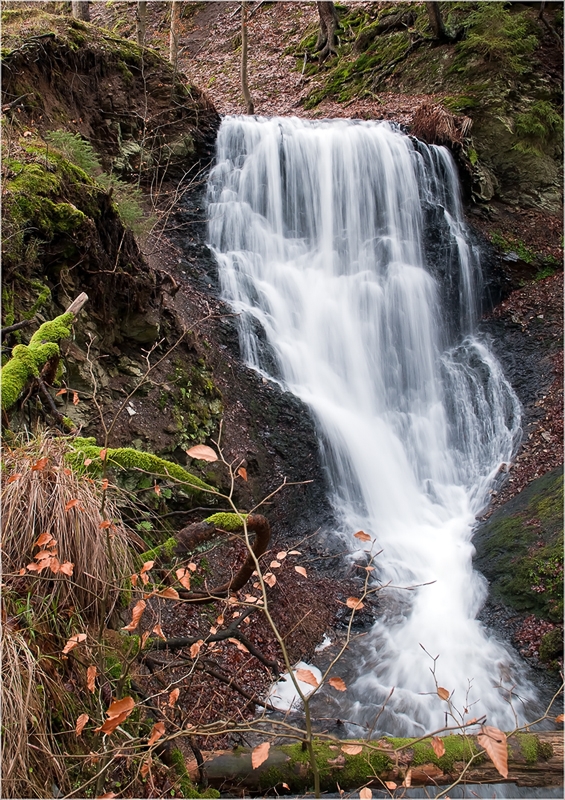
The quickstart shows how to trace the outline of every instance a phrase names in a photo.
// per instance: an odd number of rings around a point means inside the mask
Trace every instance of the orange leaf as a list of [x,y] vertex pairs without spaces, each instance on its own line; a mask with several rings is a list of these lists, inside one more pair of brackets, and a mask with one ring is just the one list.
[[152,764],[152,759],[148,756],[144,761],[141,767],[140,772],[142,777],[145,778],[149,772]]
[[72,576],[74,567],[74,563],[67,561],[60,565],[60,572],[68,576]]
[[442,687],[438,687],[437,692],[437,693],[440,698],[441,699],[445,701],[449,700],[450,694],[448,690]]
[[282,787],[290,791],[290,789],[288,785],[288,784],[283,782],[281,785],[282,785]]
[[276,578],[273,574],[269,572],[270,573],[266,573],[263,577],[265,583],[272,588],[277,582]]
[[8,478],[7,483],[8,484],[9,484],[16,481],[21,477],[22,477],[22,473],[18,473],[14,474]]
[[104,448],[100,450],[99,455],[100,458],[103,462],[106,458],[107,454],[107,448]]
[[60,570],[61,565],[58,559],[54,557],[52,557],[49,562],[49,567],[51,571],[55,574],[57,574]]
[[243,652],[249,652],[248,648],[241,642],[237,639],[233,638],[229,638],[226,640],[236,645],[237,649],[238,649]]
[[218,460],[218,456],[213,449],[207,446],[203,445],[197,445],[185,451],[189,457],[210,462],[214,462]]
[[139,576],[138,574],[134,574],[130,576],[130,580],[132,584],[133,587],[136,587],[137,585],[138,580]]
[[66,388],[62,388],[57,392],[55,396],[59,396],[63,394],[66,394],[68,390]]
[[50,559],[53,555],[52,551],[46,550],[40,550],[34,557],[37,561],[41,561],[46,559]]
[[280,567],[281,567],[281,563],[279,561],[275,560],[274,560],[270,562],[269,567],[272,569],[276,569]]
[[77,736],[80,736],[85,726],[89,719],[89,714],[83,713],[77,718],[75,730]]
[[295,671],[295,675],[298,680],[313,686],[316,688],[320,685],[314,674],[310,670],[304,669],[298,669]]
[[441,738],[436,736],[432,738],[431,743],[433,749],[437,757],[440,758],[445,754],[445,747],[443,742]]
[[154,487],[154,491],[158,496],[161,494],[161,490],[159,485],[157,484],[155,484]]
[[102,491],[106,491],[109,485],[109,480],[106,478],[105,477],[102,481],[101,486]]
[[508,766],[507,764],[508,756],[506,735],[498,729],[492,726],[485,726],[483,725],[480,732],[477,737],[478,744],[483,747],[489,757],[497,770],[505,780],[508,776]]
[[268,759],[270,747],[270,742],[263,742],[252,750],[251,757],[252,769],[256,769],[263,763]]
[[92,459],[88,458],[87,457],[84,461],[84,466],[88,466],[92,463]]
[[346,685],[342,679],[338,677],[333,677],[328,680],[329,685],[339,691],[346,691],[347,688]]
[[135,706],[135,701],[131,696],[127,696],[123,699],[112,702],[106,713],[109,718],[120,716],[124,713],[130,714]]
[[140,640],[141,648],[142,650],[145,646],[146,642],[149,637],[150,633],[148,630],[147,630],[142,633]]
[[94,665],[87,667],[87,687],[91,693],[94,693],[96,688],[95,685],[95,681],[97,674],[97,667]]
[[197,657],[201,649],[203,644],[203,640],[199,640],[190,647],[190,657],[194,659],[195,658]]
[[195,563],[194,562],[190,562],[187,566],[188,569],[193,572],[196,571],[197,567]]
[[139,600],[135,605],[132,611],[132,619],[130,623],[122,628],[122,630],[132,631],[137,628],[146,607],[146,602],[143,600]]
[[406,771],[404,780],[402,784],[405,787],[410,788],[412,783],[412,770],[411,768]]
[[169,599],[179,599],[179,594],[175,589],[171,587],[167,587],[167,588],[159,592],[157,592],[157,596],[163,597]]
[[287,551],[281,551],[277,553],[276,557],[279,561],[284,559],[285,557],[286,559]]
[[565,716],[564,714],[560,714],[555,718],[555,722],[558,723],[563,723],[565,718]]
[[156,742],[160,738],[165,734],[165,722],[161,721],[154,724],[148,741],[148,745],[150,746]]
[[301,566],[295,566],[295,571],[304,577],[307,578],[307,573],[305,568]]
[[75,406],[79,404],[79,396],[77,392],[75,391],[73,391],[73,398],[72,402]]
[[65,654],[69,652],[80,643],[85,641],[87,637],[86,633],[80,633],[70,637],[61,653]]
[[151,560],[144,563],[140,571],[141,575],[142,574],[149,571],[153,567],[155,562],[154,560]]
[[288,552],[288,555],[296,555],[301,554],[301,551],[293,550]]
[[371,541],[371,536],[366,533],[363,531],[359,531],[354,534],[354,538],[356,538],[362,541]]
[[158,624],[153,628],[152,633],[156,634],[160,639],[166,640],[166,636],[165,636],[160,624]]
[[224,623],[224,615],[222,614],[216,618],[216,623],[219,625],[223,625]]
[[355,745],[342,745],[341,750],[345,753],[351,755],[357,755],[361,753],[363,749],[361,745]]
[[31,466],[31,471],[41,471],[44,469],[48,462],[48,457],[44,457],[39,459],[36,463]]
[[178,568],[176,571],[177,578],[181,584],[186,590],[190,590],[190,573],[188,569],[184,568]]
[[66,512],[78,505],[79,501],[80,500],[76,498],[67,502],[65,506],[65,510]]
[[47,532],[43,532],[38,538],[34,544],[34,546],[40,547],[44,545],[45,545],[52,540],[53,540],[53,536],[49,533]]
[[346,605],[350,608],[356,610],[361,610],[364,606],[363,602],[359,598],[353,597],[349,597],[346,601]]
[[[360,789],[359,796],[362,800],[371,800],[372,796],[372,790],[367,787]],[[392,782],[386,782],[385,784],[388,788],[392,788],[392,787],[396,788],[396,784]]]
[[247,472],[245,468],[241,467],[237,470],[237,474],[241,477],[242,477],[244,481],[248,480],[247,476]]
[[168,706],[173,708],[177,701],[180,694],[180,690],[179,688],[175,688],[170,692],[168,700]]

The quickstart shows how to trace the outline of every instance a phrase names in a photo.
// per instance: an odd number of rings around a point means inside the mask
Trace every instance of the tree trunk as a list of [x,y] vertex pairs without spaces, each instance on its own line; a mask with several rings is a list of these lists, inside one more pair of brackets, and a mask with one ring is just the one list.
[[[378,742],[383,746],[380,752],[367,750],[357,755],[348,755],[338,746],[328,742],[314,741],[314,748],[324,791],[335,791],[337,783],[342,790],[349,791],[372,782],[375,788],[383,788],[383,782],[393,782],[400,786],[404,781],[413,786],[438,785],[450,784],[459,777],[472,754],[478,754],[463,778],[465,783],[501,783],[505,781],[476,741],[476,736],[449,735],[441,738],[447,752],[441,759],[436,756],[429,740],[417,743],[393,754],[391,744],[386,748],[386,739]],[[284,783],[296,794],[303,794],[311,787],[313,779],[306,752],[299,743],[294,745],[271,746],[267,760],[254,770],[251,766],[251,750],[242,748],[219,752],[204,752],[204,769],[209,785],[227,788],[230,783],[239,787],[265,790]],[[563,786],[563,732],[542,732],[537,734],[517,734],[508,738],[508,782],[514,782],[521,786]],[[195,761],[187,765],[192,780],[198,780],[198,767]],[[410,744],[413,740],[396,740],[393,745],[397,748],[404,742]],[[340,744],[353,744],[350,740]],[[428,763],[421,763],[422,756]]]
[[71,5],[71,10],[72,16],[78,19],[89,22],[90,21],[89,4],[88,0],[72,0]]
[[426,6],[430,25],[434,34],[434,38],[439,42],[447,42],[451,40],[447,33],[443,23],[439,6],[439,2],[426,2]]
[[178,50],[179,30],[181,11],[181,4],[180,0],[173,0],[171,7],[170,41],[170,50],[169,59],[175,71],[177,70]]
[[317,2],[317,6],[320,19],[320,28],[314,52],[318,52],[320,61],[324,60],[331,54],[337,54],[335,46],[337,43],[336,31],[338,23],[337,13],[333,2]]
[[241,36],[242,40],[241,45],[241,83],[243,95],[247,106],[247,114],[251,115],[254,114],[254,104],[250,94],[247,78],[247,64],[248,60],[247,55],[248,40],[247,33],[247,3],[244,1],[241,8]]
[[138,45],[142,47],[145,45],[146,29],[146,20],[147,0],[140,0],[137,2],[136,13],[136,32]]

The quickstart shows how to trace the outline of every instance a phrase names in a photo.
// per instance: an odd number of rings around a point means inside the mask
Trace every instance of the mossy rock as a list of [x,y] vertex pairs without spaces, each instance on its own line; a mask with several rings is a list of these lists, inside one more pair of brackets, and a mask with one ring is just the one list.
[[542,619],[561,622],[563,611],[563,468],[559,467],[531,483],[515,497],[494,512],[491,518],[477,530],[474,541],[477,553],[474,564],[490,581],[492,598],[518,611],[534,614]]

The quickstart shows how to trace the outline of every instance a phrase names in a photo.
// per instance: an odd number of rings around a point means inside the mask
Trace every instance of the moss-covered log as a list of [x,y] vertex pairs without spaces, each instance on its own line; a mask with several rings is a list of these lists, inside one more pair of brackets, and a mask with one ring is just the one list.
[[[372,745],[380,749],[364,748],[360,755],[345,754],[338,744],[316,741],[314,747],[323,791],[335,791],[338,783],[341,790],[351,790],[367,784],[382,788],[385,782],[393,782],[400,786],[408,775],[412,786],[437,785],[450,784],[460,776],[467,763],[473,759],[464,776],[464,783],[498,783],[505,782],[476,740],[475,736],[450,735],[442,738],[446,753],[439,758],[432,748],[431,739],[416,741],[408,739],[382,739]],[[301,795],[314,785],[307,752],[300,744],[271,746],[268,759],[254,771],[251,766],[251,750],[242,748],[228,751],[203,753],[207,779],[211,786],[234,786],[263,791],[285,783],[290,791]],[[563,734],[559,732],[543,732],[536,734],[525,733],[512,735],[507,741],[509,774],[506,782],[513,782],[520,786],[561,786],[563,782]],[[194,781],[198,776],[198,768],[195,762],[188,765],[189,772]]]

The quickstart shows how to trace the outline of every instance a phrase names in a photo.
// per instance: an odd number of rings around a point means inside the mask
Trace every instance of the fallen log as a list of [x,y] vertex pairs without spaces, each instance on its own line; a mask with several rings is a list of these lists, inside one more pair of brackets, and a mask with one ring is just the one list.
[[[446,752],[438,758],[430,740],[383,739],[371,743],[372,749],[361,742],[346,741],[335,743],[316,740],[314,744],[322,791],[335,791],[337,786],[346,791],[369,785],[379,788],[406,785],[417,786],[450,784],[462,777],[462,783],[512,783],[527,787],[551,787],[563,785],[563,732],[516,733],[507,739],[508,759],[508,777],[504,780],[477,741],[476,736],[452,735],[441,737]],[[250,749],[240,748],[228,751],[203,752],[204,765],[200,768],[195,759],[186,765],[192,780],[198,780],[199,769],[203,769],[210,786],[226,788],[234,786],[263,791],[276,787],[279,793],[283,784],[293,793],[302,794],[312,788],[313,780],[307,751],[300,743],[270,747],[268,757],[258,768],[252,770]],[[344,752],[343,747],[351,749],[357,743],[363,750],[357,754]]]

